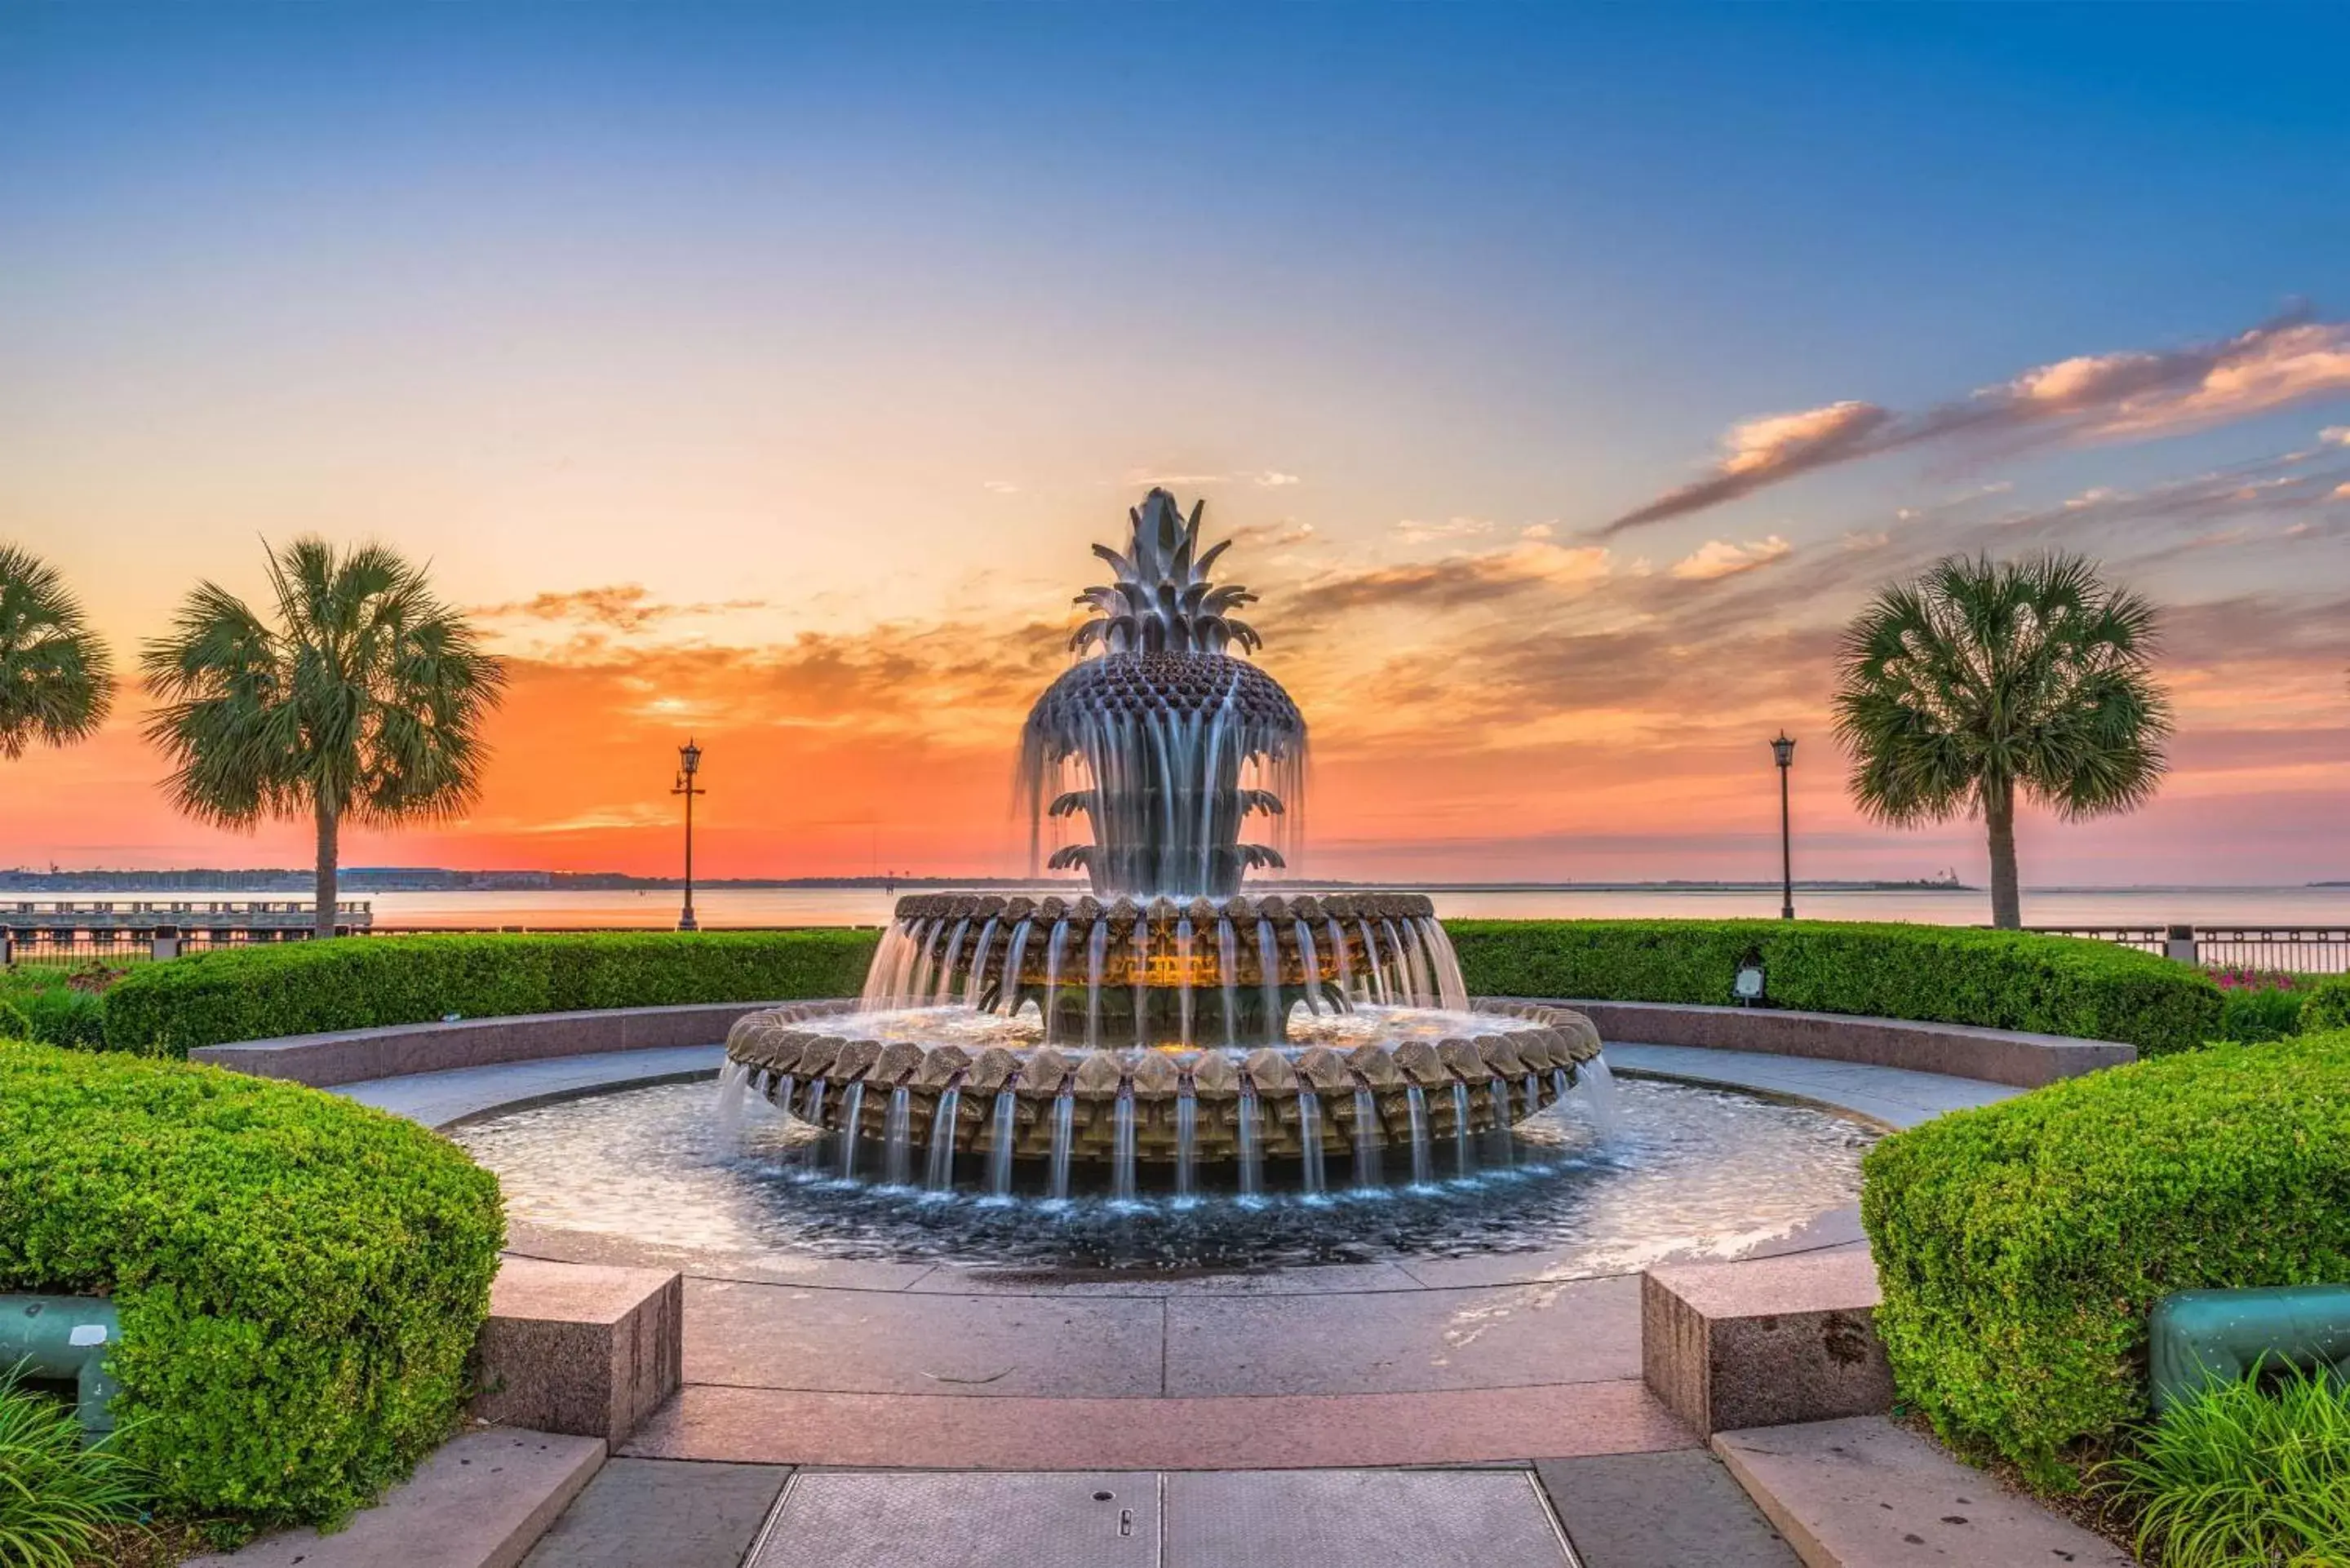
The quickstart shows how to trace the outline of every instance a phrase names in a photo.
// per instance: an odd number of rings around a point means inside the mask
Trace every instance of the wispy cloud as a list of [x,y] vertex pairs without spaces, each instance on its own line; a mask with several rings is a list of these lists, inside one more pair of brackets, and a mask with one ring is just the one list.
[[1487,535],[1495,530],[1496,524],[1491,520],[1462,516],[1455,516],[1442,521],[1400,520],[1394,526],[1394,533],[1403,543],[1414,545]]
[[1722,453],[1702,476],[1615,519],[1598,530],[1598,537],[1704,510],[1799,474],[1921,443],[1973,439],[2106,441],[2150,438],[2237,421],[2315,400],[2350,396],[2350,324],[2291,316],[2223,340],[2163,352],[2132,350],[2072,357],[2029,369],[1956,400],[1912,415],[1851,400],[1746,421],[1725,436]]
[[1783,536],[1773,535],[1762,540],[1741,543],[1712,539],[1669,568],[1671,576],[1684,580],[1707,581],[1755,569],[1788,555],[1793,547]]
[[983,488],[993,493],[1004,495],[1018,493],[1020,487],[1016,484],[1006,481],[991,479],[983,482]]
[[752,598],[674,605],[654,601],[643,584],[621,584],[583,589],[545,592],[525,600],[473,607],[467,613],[484,619],[517,619],[580,624],[626,633],[640,632],[658,623],[681,617],[717,615],[770,607],[767,601]]

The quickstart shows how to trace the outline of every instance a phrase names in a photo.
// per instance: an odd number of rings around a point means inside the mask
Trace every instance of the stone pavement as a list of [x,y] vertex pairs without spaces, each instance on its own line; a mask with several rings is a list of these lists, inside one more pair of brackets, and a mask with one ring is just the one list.
[[1151,1470],[937,1472],[814,1469],[619,1459],[612,1462],[525,1561],[525,1568],[1796,1568],[1798,1560],[1709,1454],[1684,1452],[1481,1468],[1230,1471]]

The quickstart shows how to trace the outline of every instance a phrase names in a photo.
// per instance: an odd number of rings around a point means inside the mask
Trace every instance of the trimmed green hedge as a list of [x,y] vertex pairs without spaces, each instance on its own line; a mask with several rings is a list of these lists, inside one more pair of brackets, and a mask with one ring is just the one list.
[[2310,992],[2303,1002],[2299,1019],[2299,1028],[2305,1033],[2350,1028],[2350,973],[2326,979]]
[[2131,1044],[2148,1054],[2193,1048],[2214,1037],[2223,1004],[2220,991],[2207,976],[2184,965],[2108,942],[1961,928],[1860,922],[1659,919],[1549,921],[1447,920],[1471,994],[1712,1004],[1731,1003],[1734,976],[1741,964],[1757,957],[1765,968],[1768,1004],[1789,1009],[1967,1024]]
[[592,1009],[839,996],[858,992],[879,937],[870,931],[827,929],[772,932],[426,935],[304,941],[202,953],[135,969],[106,994],[106,1044],[112,1049],[181,1056],[192,1047],[230,1042],[432,1021],[453,1012],[471,1018]]
[[111,1295],[120,1311],[124,1340],[112,1357],[124,1452],[153,1471],[165,1503],[193,1514],[236,1514],[255,1522],[335,1520],[378,1495],[449,1434],[462,1413],[466,1360],[485,1314],[504,1231],[497,1181],[442,1138],[411,1123],[303,1086],[203,1067],[0,1043],[0,1291]]
[[2069,1486],[2077,1445],[2101,1443],[2146,1413],[2147,1314],[2161,1297],[2180,1290],[2350,1282],[2350,1032],[2247,1046],[2229,1046],[2099,1072],[1984,1108],[1950,1115],[1880,1141],[1865,1158],[1862,1210],[1884,1296],[1877,1315],[1901,1397],[1922,1410],[1950,1442],[2001,1452],[2045,1486]]

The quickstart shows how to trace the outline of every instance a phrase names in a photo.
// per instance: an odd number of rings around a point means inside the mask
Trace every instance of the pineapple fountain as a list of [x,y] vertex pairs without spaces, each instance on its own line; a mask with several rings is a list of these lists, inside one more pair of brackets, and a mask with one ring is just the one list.
[[[1127,549],[1094,546],[1117,577],[1077,597],[1094,613],[1071,639],[1077,659],[1036,701],[1024,726],[1021,774],[1037,855],[1047,832],[1065,839],[1044,863],[1087,875],[1083,896],[914,895],[899,901],[854,1012],[821,1002],[752,1014],[731,1032],[722,1104],[754,1092],[829,1139],[838,1175],[899,1185],[1066,1197],[1079,1179],[1130,1200],[1150,1187],[1185,1199],[1212,1181],[1253,1197],[1275,1180],[1313,1195],[1328,1186],[1333,1163],[1350,1162],[1356,1186],[1407,1178],[1418,1185],[1510,1158],[1511,1127],[1575,1092],[1604,1095],[1607,1072],[1592,1024],[1570,1010],[1529,1005],[1472,1012],[1453,951],[1424,896],[1372,892],[1251,895],[1246,873],[1284,868],[1302,806],[1307,726],[1280,683],[1245,658],[1262,640],[1234,612],[1255,597],[1207,575],[1230,541],[1200,549],[1201,504],[1186,517],[1164,489],[1135,508]],[[1261,822],[1271,843],[1242,841]]]

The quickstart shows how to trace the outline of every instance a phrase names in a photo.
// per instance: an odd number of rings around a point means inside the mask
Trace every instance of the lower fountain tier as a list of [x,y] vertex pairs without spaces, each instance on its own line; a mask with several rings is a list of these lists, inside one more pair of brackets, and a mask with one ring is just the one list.
[[1597,1033],[1584,1015],[1560,1007],[1511,1006],[1513,1026],[1471,1037],[1363,1045],[1350,1051],[1264,1047],[1250,1053],[1139,1049],[1063,1052],[1048,1046],[981,1050],[829,1035],[794,1008],[750,1015],[736,1023],[727,1042],[731,1067],[788,1115],[883,1146],[895,1137],[929,1148],[941,1132],[941,1101],[953,1095],[951,1139],[958,1153],[993,1154],[1008,1111],[1014,1159],[1049,1159],[1060,1143],[1077,1162],[1109,1164],[1117,1158],[1122,1116],[1128,1118],[1138,1163],[1175,1163],[1184,1153],[1208,1166],[1241,1160],[1245,1125],[1262,1158],[1299,1158],[1313,1135],[1329,1158],[1364,1146],[1409,1146],[1415,1138],[1441,1140],[1514,1124],[1559,1101],[1599,1052]]

